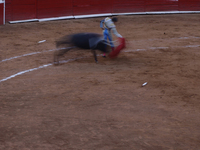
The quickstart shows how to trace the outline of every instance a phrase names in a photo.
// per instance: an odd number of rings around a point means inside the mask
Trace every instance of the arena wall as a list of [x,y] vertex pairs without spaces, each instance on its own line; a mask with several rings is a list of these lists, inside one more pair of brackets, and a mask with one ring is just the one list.
[[43,20],[48,18],[55,19],[75,18],[78,16],[103,16],[107,14],[115,15],[120,14],[147,14],[153,12],[183,12],[187,11],[190,12],[195,12],[200,11],[200,0],[109,0],[111,1],[103,0],[56,0],[58,1],[52,0],[5,0],[6,7],[5,12],[5,21],[8,22],[32,21],[39,20]]
[[5,23],[4,9],[4,2],[0,0],[0,25]]

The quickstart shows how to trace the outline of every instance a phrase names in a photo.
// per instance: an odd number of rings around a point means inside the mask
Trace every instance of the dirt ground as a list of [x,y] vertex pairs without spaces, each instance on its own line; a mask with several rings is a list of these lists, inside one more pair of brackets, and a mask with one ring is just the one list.
[[[0,124],[0,150],[200,150],[200,25],[200,14],[173,14],[169,15],[144,15],[118,16],[119,21],[116,25],[118,31],[127,41],[127,46],[116,59],[105,58],[98,56],[99,63],[95,64],[91,51],[69,51],[62,60],[67,61],[58,66],[52,65],[55,48],[55,40],[67,34],[79,32],[88,32],[103,33],[99,26],[101,18],[97,18],[24,23],[18,24],[7,24],[0,27]],[[142,88],[144,82],[149,83]],[[47,40],[41,44],[37,42]]]

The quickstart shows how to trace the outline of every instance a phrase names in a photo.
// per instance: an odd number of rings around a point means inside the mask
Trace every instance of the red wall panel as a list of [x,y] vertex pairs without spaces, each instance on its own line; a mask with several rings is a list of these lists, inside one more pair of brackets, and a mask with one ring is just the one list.
[[55,17],[66,16],[71,16],[73,14],[72,5],[72,0],[56,0],[58,1],[52,0],[38,0],[37,5],[37,15],[38,19],[45,18]]
[[35,19],[36,17],[36,1],[38,0],[6,0],[6,21],[13,21],[22,20]]
[[73,15],[82,15],[93,14],[110,13],[112,12],[112,1],[104,0],[73,0]]
[[35,4],[36,2],[36,0],[13,0],[11,1],[13,5],[26,5]]
[[178,0],[152,0],[150,1],[146,0],[145,7],[145,11],[148,11],[146,12],[151,11],[178,11],[179,7],[179,5]]
[[62,7],[63,8],[55,7],[57,8],[52,8],[38,9],[37,11],[38,17],[36,18],[40,19],[44,18],[59,17],[66,16],[70,16],[72,15],[72,11],[71,10],[73,9],[70,9]]
[[13,0],[5,0],[5,8],[6,6],[5,13],[5,21],[7,22],[12,20],[12,8],[11,1]]
[[200,11],[200,0],[179,0],[179,11]]
[[36,10],[35,5],[14,5],[12,8],[12,21],[20,20],[35,19],[36,17]]
[[115,0],[113,3],[113,12],[116,13],[132,12],[144,12],[145,10],[145,0]]
[[106,13],[119,13],[134,12],[167,11],[200,11],[200,0],[108,0],[56,0],[58,1],[52,0],[5,0],[6,4],[6,22],[9,21],[23,20],[32,19],[38,19],[56,17],[68,16],[79,15],[99,14]]
[[102,5],[97,6],[93,6],[89,5],[88,6],[84,5],[84,6],[73,7],[73,15],[83,15],[94,14],[109,13],[110,13],[111,9],[110,6],[105,5],[101,6]]
[[178,5],[178,0],[146,0],[145,5],[157,5],[159,4],[164,5]]
[[4,17],[4,3],[0,3],[0,24],[1,26],[4,22],[3,19],[4,19],[3,15]]

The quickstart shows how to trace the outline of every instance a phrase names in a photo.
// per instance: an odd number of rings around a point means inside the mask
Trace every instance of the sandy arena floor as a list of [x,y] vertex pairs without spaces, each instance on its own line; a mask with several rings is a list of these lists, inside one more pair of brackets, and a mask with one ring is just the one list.
[[[76,59],[57,66],[52,65],[55,48],[55,40],[67,34],[79,32],[89,32],[102,33],[99,25],[101,18],[97,18],[43,22],[36,22],[16,24],[7,24],[0,27],[0,124],[0,150],[200,150],[200,144],[200,41],[200,14],[179,14],[175,15],[149,15],[119,16],[119,21],[116,25],[118,31],[127,41],[127,46],[116,59],[98,57],[100,63],[96,64],[90,51],[69,51],[62,60]],[[144,82],[148,82],[147,86],[141,87]],[[37,42],[47,40],[41,44]]]

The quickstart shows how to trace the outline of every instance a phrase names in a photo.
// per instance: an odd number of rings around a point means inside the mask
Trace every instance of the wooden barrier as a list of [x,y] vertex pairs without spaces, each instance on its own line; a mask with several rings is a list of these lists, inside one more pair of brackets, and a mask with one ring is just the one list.
[[5,18],[4,13],[4,2],[0,1],[0,25],[3,25],[5,23],[4,16]]
[[51,18],[56,19],[56,17],[61,18],[71,18],[77,16],[91,16],[102,16],[99,14],[126,14],[124,13],[131,14],[151,14],[151,12],[169,12],[169,11],[177,13],[182,13],[179,11],[200,11],[200,0],[112,0],[108,1],[106,0],[60,0],[54,1],[56,0],[6,0],[6,22],[13,21],[22,20],[26,21],[27,20],[36,20],[38,19],[49,20],[45,18]]

